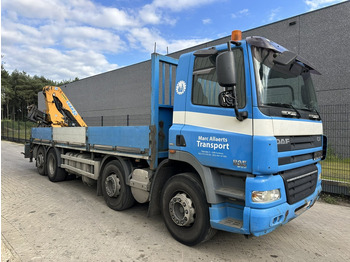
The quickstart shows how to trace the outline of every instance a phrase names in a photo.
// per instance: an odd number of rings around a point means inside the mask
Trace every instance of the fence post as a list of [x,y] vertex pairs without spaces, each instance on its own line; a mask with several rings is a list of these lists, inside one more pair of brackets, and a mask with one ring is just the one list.
[[127,126],[129,126],[129,115],[127,115]]
[[20,142],[20,121],[18,118],[18,142]]
[[24,142],[25,144],[27,140],[26,139],[27,126],[26,125],[27,121],[25,119],[24,124],[25,131],[24,134]]
[[102,115],[101,118],[101,126],[103,126],[103,120],[104,120]]
[[15,120],[16,119],[12,120],[12,141],[14,141],[14,137],[15,135],[14,136],[15,130],[14,132],[15,125],[14,127]]

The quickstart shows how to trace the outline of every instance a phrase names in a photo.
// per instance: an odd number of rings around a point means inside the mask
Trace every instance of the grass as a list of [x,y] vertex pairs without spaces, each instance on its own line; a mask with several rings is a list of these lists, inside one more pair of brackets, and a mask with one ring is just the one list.
[[327,160],[321,162],[322,168],[322,179],[326,179],[335,181],[342,182],[350,183],[350,160],[349,158],[345,159],[337,158],[339,157],[330,156],[330,157],[326,159]]
[[345,206],[350,207],[350,196],[341,195],[337,194],[325,193],[321,193],[320,199],[324,202],[330,204],[342,205]]

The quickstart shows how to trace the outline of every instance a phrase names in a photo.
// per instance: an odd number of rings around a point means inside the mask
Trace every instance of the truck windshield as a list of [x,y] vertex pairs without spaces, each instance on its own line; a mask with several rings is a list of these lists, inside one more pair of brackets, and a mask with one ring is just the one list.
[[[262,108],[269,108],[273,107],[280,108],[291,108],[297,111],[303,110],[317,112],[317,102],[313,84],[309,70],[300,62],[295,62],[289,65],[280,65],[274,63],[274,56],[276,52],[272,50],[258,47],[252,47],[255,74],[259,107]],[[272,115],[279,115],[277,110],[263,110],[265,114]]]

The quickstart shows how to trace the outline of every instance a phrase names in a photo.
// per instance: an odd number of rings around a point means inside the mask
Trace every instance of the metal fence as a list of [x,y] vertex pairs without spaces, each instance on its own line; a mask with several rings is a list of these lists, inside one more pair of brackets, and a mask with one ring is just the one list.
[[350,195],[350,113],[350,104],[344,104],[340,105],[330,105],[320,106],[320,112],[323,122],[324,133],[328,139],[328,147],[326,160],[322,162],[322,169],[323,191],[337,194]]
[[[322,162],[322,169],[323,191],[330,193],[350,195],[350,108],[350,104],[343,105],[334,105],[320,106],[320,112],[324,126],[324,133],[328,138],[328,144],[327,159]],[[85,117],[84,120],[88,126],[131,126],[148,125],[150,121],[150,114],[143,115],[108,116],[92,117]],[[30,129],[36,124],[29,122],[22,122],[18,121],[2,120],[1,131],[2,140],[3,139],[22,143],[29,140],[30,136]]]
[[31,132],[31,128],[36,126],[36,124],[28,121],[20,121],[6,120],[2,120],[1,123],[1,139],[3,140],[7,140],[15,142],[24,143],[27,141],[29,141]]

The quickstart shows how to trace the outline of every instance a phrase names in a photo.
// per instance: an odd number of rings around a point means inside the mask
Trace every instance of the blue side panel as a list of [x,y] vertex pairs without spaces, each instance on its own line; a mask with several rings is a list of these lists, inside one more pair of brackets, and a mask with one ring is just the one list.
[[172,121],[173,111],[172,107],[160,107],[159,110],[159,120],[158,145],[158,149],[159,153],[162,152],[168,152],[169,138],[169,130],[172,124]]
[[[246,207],[239,206],[229,203],[221,203],[219,204],[213,205],[209,208],[210,216],[210,222],[212,227],[217,229],[234,233],[245,234],[250,234],[249,228],[250,216],[250,208]],[[235,227],[230,225],[230,223],[224,223],[226,219],[226,221],[230,221],[232,218],[236,221],[241,221],[242,225],[241,227]]]
[[88,144],[93,145],[119,146],[122,147],[138,148],[144,150],[149,148],[149,126],[114,126],[108,127],[87,127],[87,139]]
[[[187,125],[181,129],[181,134],[185,137],[186,145],[183,149],[195,156],[202,165],[227,169],[245,172],[252,172],[251,146],[252,136],[217,130],[201,127]],[[234,160],[245,161],[240,165],[234,165]]]
[[253,136],[253,160],[254,164],[253,165],[253,169],[252,173],[257,175],[268,174],[273,174],[278,172],[278,162],[277,145],[277,141],[275,137],[263,136]]
[[[247,50],[245,45],[238,47],[243,52],[245,59],[244,61],[246,93],[246,100],[245,107],[239,110],[248,112],[248,118],[243,122],[239,122],[236,118],[235,112],[233,108],[225,108],[217,106],[213,106],[197,105],[193,103],[191,98],[192,90],[194,86],[192,77],[195,58],[192,52],[180,57],[176,81],[177,85],[175,94],[174,117],[174,124],[170,130],[169,138],[170,148],[187,152],[196,157],[203,166],[214,167],[245,172],[252,172],[252,114],[250,81],[251,81],[247,58]],[[176,146],[176,135],[181,135],[186,142],[186,146]],[[214,123],[215,118],[223,120]],[[227,45],[219,47],[227,49]],[[215,95],[211,98],[215,99]]]
[[31,131],[31,136],[33,139],[46,140],[52,140],[52,127],[41,127],[37,128],[32,128]]
[[[173,67],[177,68],[178,60],[173,58],[153,53],[152,56],[152,79],[151,86],[152,84],[151,105],[151,127],[155,129],[152,138],[152,145],[156,145],[150,148],[150,154],[153,156],[150,165],[151,169],[157,168],[158,164],[158,158],[163,158],[168,156],[167,149],[168,151],[169,136],[168,138],[169,129],[172,124],[172,113],[173,109],[172,102],[172,94],[174,90],[172,81],[173,77],[172,71]],[[169,98],[165,99],[166,95],[165,94],[167,91]]]

